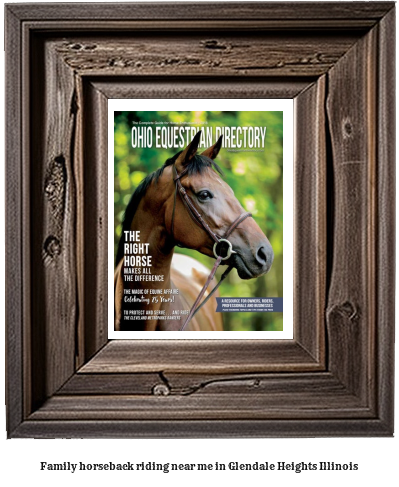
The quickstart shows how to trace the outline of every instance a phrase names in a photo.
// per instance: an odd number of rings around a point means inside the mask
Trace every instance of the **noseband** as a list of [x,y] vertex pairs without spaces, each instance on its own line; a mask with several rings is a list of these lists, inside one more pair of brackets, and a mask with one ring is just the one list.
[[193,305],[180,331],[184,331],[187,325],[196,312],[205,304],[217,289],[233,268],[233,266],[229,266],[227,270],[223,273],[219,282],[212,290],[201,304],[199,304],[206,290],[214,276],[217,269],[223,260],[229,259],[232,254],[236,253],[233,249],[232,245],[228,238],[238,225],[248,217],[253,215],[248,212],[244,212],[234,220],[226,232],[223,238],[213,232],[209,225],[198,211],[193,202],[182,185],[180,179],[187,174],[188,168],[184,169],[179,175],[175,166],[173,163],[173,179],[175,183],[174,203],[172,215],[171,233],[173,238],[174,232],[174,221],[177,193],[179,193],[184,204],[193,220],[208,233],[214,242],[213,250],[216,260],[211,272],[206,282]]

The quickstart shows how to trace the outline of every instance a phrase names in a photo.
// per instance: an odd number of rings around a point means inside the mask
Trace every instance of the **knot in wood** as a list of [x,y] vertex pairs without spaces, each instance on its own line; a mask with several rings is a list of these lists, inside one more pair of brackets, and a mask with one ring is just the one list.
[[211,40],[206,40],[201,42],[201,43],[206,49],[225,50],[228,48],[223,44],[219,43],[218,40],[213,39]]
[[57,238],[53,236],[49,236],[46,240],[44,244],[44,249],[47,254],[51,257],[53,257],[60,254],[61,250],[61,246],[60,242]]
[[353,126],[350,120],[349,119],[345,119],[342,124],[343,134],[344,137],[347,138],[351,137],[353,133]]
[[88,44],[84,46],[84,50],[86,50],[87,52],[87,50],[91,51],[96,49],[97,47],[97,45],[95,44]]
[[338,307],[341,313],[345,315],[348,320],[352,321],[356,319],[358,314],[355,305],[353,304],[349,301],[346,301]]
[[352,302],[348,301],[348,300],[340,304],[333,305],[327,312],[327,318],[330,324],[330,325],[338,322],[342,322],[342,318],[346,324],[355,325],[358,323],[359,315],[359,310]]
[[56,187],[54,183],[52,181],[48,181],[45,188],[45,192],[50,199],[56,190]]
[[53,212],[56,214],[62,213],[65,186],[66,182],[66,174],[65,159],[63,155],[58,155],[51,163],[47,171],[47,175],[45,180],[44,191],[51,205]]
[[165,396],[170,394],[170,389],[166,384],[162,383],[155,385],[152,390],[153,395],[161,396]]

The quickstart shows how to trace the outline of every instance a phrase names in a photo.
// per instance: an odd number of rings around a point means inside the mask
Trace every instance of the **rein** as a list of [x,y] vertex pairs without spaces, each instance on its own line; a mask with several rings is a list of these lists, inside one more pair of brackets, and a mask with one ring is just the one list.
[[193,202],[182,185],[180,179],[188,173],[188,168],[184,169],[179,175],[174,164],[173,166],[173,179],[175,183],[174,206],[173,205],[171,232],[173,237],[175,209],[176,205],[177,193],[179,193],[184,204],[193,220],[208,233],[214,242],[213,251],[216,261],[206,282],[195,301],[180,331],[184,331],[187,325],[195,314],[209,299],[221,284],[233,268],[233,266],[229,266],[222,276],[219,282],[211,291],[201,304],[199,304],[205,292],[213,278],[217,269],[223,260],[227,260],[235,252],[231,243],[228,238],[238,225],[248,217],[253,215],[249,212],[244,212],[235,219],[226,232],[224,238],[221,237],[215,233],[213,231],[196,208]]

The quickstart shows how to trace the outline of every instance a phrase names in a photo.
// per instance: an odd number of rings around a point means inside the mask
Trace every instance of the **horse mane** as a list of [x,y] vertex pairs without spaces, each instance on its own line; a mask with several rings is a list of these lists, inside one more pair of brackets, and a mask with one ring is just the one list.
[[[121,236],[119,241],[116,259],[116,266],[124,256],[124,231],[129,231],[131,224],[140,202],[149,187],[154,180],[155,185],[162,175],[165,168],[175,163],[182,150],[172,157],[166,160],[166,162],[159,168],[144,178],[136,189],[132,195],[124,213]],[[210,167],[223,176],[223,173],[219,166],[211,159],[205,156],[200,155],[196,155],[190,160],[187,175],[200,174],[207,168]]]

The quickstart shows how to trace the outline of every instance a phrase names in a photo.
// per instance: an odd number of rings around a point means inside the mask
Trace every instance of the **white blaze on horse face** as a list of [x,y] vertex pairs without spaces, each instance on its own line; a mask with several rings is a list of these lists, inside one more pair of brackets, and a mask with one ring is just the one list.
[[237,211],[243,211],[243,208],[235,196],[234,190],[223,180],[213,171],[211,171],[211,175],[214,180],[223,188],[223,191],[226,191],[231,194],[232,198],[233,199],[226,199],[228,196],[228,194],[223,195],[224,201],[229,207],[230,208]]
[[219,177],[216,172],[212,171],[211,170],[211,175],[216,182],[224,188],[228,189],[232,194],[234,197],[234,192],[232,188]]
[[223,186],[225,184],[220,178],[217,174],[216,172],[212,171],[210,171],[211,177],[213,177],[216,182]]
[[236,216],[244,212],[243,208],[235,196],[232,188],[212,169],[208,168],[202,175],[196,175],[191,178],[186,179],[195,195],[198,192],[209,190],[214,197],[204,202],[196,200],[196,204],[199,204],[198,208],[215,232],[219,233],[228,228]]
[[[235,195],[233,190],[225,181],[220,178],[216,172],[211,169],[210,168],[207,172],[207,174],[214,180],[211,182],[215,182],[221,186],[224,190],[227,189],[233,196]],[[195,193],[201,189],[202,190],[208,189],[212,191],[212,187],[207,187],[207,183],[205,183],[201,185],[198,185],[198,189],[193,187]],[[189,176],[187,180],[190,184],[191,182]]]

